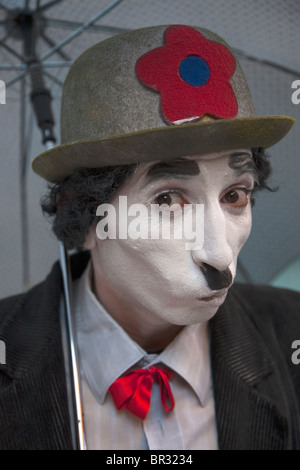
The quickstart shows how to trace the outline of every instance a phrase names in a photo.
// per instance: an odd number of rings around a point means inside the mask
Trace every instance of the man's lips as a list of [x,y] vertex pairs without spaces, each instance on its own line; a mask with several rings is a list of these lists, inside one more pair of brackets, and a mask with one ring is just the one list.
[[201,297],[197,298],[197,300],[205,302],[209,302],[215,300],[219,301],[223,301],[227,295],[228,289],[224,289],[211,293],[214,295]]

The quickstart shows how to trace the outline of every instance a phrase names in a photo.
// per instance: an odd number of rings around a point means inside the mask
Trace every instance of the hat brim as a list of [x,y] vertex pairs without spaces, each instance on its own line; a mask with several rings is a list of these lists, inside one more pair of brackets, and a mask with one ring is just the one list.
[[268,148],[280,141],[289,131],[295,122],[294,118],[286,116],[261,116],[256,117],[201,121],[175,126],[168,126],[161,128],[148,129],[143,131],[101,139],[79,140],[70,144],[62,144],[44,152],[35,158],[32,165],[34,171],[49,182],[55,183],[72,174],[80,168],[96,168],[130,164],[139,162],[166,161],[176,158],[194,155],[201,155],[240,148],[254,148],[259,147]]

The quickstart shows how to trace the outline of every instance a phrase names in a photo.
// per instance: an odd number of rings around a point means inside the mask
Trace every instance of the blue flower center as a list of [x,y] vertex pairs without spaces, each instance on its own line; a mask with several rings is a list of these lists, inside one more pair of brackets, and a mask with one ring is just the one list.
[[206,84],[209,79],[210,75],[210,70],[208,65],[205,60],[198,56],[191,55],[187,57],[182,60],[179,66],[179,74],[182,79],[187,83],[193,86],[202,86]]

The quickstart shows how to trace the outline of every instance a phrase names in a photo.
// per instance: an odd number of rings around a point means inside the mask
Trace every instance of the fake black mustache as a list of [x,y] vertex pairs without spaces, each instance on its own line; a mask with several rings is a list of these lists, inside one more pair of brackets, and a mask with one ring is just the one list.
[[230,286],[233,280],[231,272],[229,268],[224,271],[220,271],[210,265],[204,263],[199,267],[204,276],[208,285],[211,290],[218,290],[226,288]]

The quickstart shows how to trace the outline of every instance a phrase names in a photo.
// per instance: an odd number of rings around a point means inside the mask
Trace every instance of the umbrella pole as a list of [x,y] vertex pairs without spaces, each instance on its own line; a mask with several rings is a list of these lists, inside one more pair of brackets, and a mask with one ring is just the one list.
[[62,326],[68,349],[67,353],[69,358],[66,363],[69,365],[71,384],[70,382],[71,388],[69,391],[69,401],[71,418],[73,446],[75,449],[86,450],[85,434],[84,431],[83,415],[80,386],[80,376],[78,366],[75,335],[71,304],[71,290],[70,283],[71,279],[68,253],[63,243],[59,241],[60,263],[62,273],[64,297],[64,302],[62,314]]
[[[74,449],[82,450],[86,450],[86,446],[83,422],[82,400],[80,394],[80,380],[76,347],[74,320],[72,313],[71,276],[69,258],[67,250],[63,242],[59,242],[59,254],[63,288],[63,301],[61,317],[62,335],[65,356],[68,394],[72,437],[73,445]],[[42,67],[35,54],[28,65],[28,71],[31,78],[31,100],[38,124],[42,133],[42,142],[47,150],[51,148],[55,145],[55,138],[53,132],[54,121],[51,108],[51,95],[49,90],[45,87],[42,72]]]

